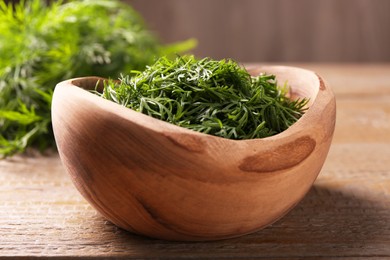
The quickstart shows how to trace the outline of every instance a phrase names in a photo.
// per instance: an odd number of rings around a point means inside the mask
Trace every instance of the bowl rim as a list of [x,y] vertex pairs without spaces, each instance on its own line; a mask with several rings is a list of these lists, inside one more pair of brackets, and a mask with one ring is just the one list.
[[[238,143],[242,144],[251,145],[256,142],[279,142],[283,139],[288,138],[292,135],[302,135],[302,131],[310,125],[315,125],[314,120],[320,120],[318,115],[324,110],[329,102],[335,99],[333,92],[322,77],[314,71],[294,66],[274,65],[261,65],[257,66],[253,65],[246,68],[249,71],[255,71],[264,72],[277,70],[284,71],[292,71],[309,74],[316,77],[318,81],[318,88],[316,91],[315,98],[310,102],[311,104],[302,116],[292,125],[287,129],[277,134],[268,137],[249,139],[229,139],[199,132],[172,124],[166,121],[160,120],[133,110],[111,101],[102,98],[87,90],[92,90],[92,84],[94,87],[109,79],[97,76],[88,76],[69,79],[58,83],[55,88],[55,92],[60,89],[71,92],[75,95],[85,98],[94,103],[105,110],[108,110],[126,120],[130,120],[157,133],[166,132],[170,132],[183,133],[195,136],[199,138],[213,139],[215,138],[221,141],[237,145]],[[276,81],[278,76],[276,72]],[[250,74],[256,75],[254,72]]]

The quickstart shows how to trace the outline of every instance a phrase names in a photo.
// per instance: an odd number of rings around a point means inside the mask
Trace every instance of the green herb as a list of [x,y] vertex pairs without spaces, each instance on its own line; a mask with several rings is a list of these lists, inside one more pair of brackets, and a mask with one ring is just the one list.
[[193,40],[167,46],[162,46],[158,41],[145,27],[142,19],[129,5],[113,0],[103,0],[59,1],[49,1],[53,4],[47,5],[45,0],[23,0],[14,6],[5,4],[4,0],[0,0],[0,157],[22,152],[29,146],[44,149],[55,145],[54,139],[51,127],[50,111],[53,88],[58,82],[69,78],[94,75],[106,77],[118,77],[120,73],[134,69],[144,69],[146,65],[154,62],[156,57],[185,51],[195,46]]
[[267,137],[284,131],[300,118],[305,110],[307,99],[291,100],[286,97],[287,88],[278,88],[275,76],[263,74],[253,78],[247,71],[232,60],[224,60],[218,61],[207,58],[198,60],[191,56],[182,56],[175,59],[161,58],[153,65],[142,72],[134,70],[132,75],[122,76],[118,83],[110,80],[105,86],[102,93],[96,93],[104,98],[115,102],[131,109],[185,128],[226,138],[235,139],[246,139]]

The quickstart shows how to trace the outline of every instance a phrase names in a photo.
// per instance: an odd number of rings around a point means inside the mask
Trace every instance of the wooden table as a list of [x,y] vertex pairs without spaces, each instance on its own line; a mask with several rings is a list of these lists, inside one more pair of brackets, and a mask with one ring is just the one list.
[[368,259],[390,258],[390,64],[359,65],[313,64],[297,64],[300,66],[314,70],[326,78],[334,90],[337,100],[337,124],[333,143],[327,160],[320,175],[311,190],[299,205],[286,216],[274,224],[256,233],[233,239],[211,242],[171,242],[150,239],[134,235],[120,229],[108,222],[86,203],[73,186],[68,176],[64,171],[56,154],[48,156],[34,155],[20,156],[0,161],[0,257],[30,257],[34,256],[62,258],[71,257],[100,258],[172,258],[187,257],[198,258],[205,257],[214,259],[228,257],[232,258],[253,257],[269,259],[274,258],[301,259],[336,258],[340,257]]

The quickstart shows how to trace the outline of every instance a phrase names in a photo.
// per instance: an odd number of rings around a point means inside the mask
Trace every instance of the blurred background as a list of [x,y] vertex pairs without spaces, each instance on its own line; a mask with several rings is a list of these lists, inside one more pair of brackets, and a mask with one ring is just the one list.
[[[226,58],[232,58],[242,62],[390,62],[390,0],[121,0],[133,6],[144,18],[148,26],[165,44],[190,38],[198,39],[198,47],[192,52],[199,57],[209,56],[217,59]],[[18,0],[6,0],[11,3]]]
[[142,14],[150,28],[166,43],[182,40],[193,37],[198,39],[198,46],[193,52],[198,56],[209,56],[215,58],[232,58],[242,62],[390,62],[390,0],[232,0],[123,0],[129,3]]

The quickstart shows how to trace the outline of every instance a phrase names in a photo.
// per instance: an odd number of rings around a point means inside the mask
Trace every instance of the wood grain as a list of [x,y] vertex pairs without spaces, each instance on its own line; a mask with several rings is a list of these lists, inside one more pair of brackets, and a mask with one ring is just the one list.
[[272,62],[278,61],[289,62],[355,62],[359,61],[380,62],[390,62],[390,31],[386,25],[390,25],[390,16],[388,12],[390,8],[390,1],[384,0],[315,0],[297,0],[293,1],[285,0],[184,0],[125,0],[130,3],[142,14],[152,30],[168,43],[194,37],[200,42],[194,53],[200,57],[209,56],[215,58],[233,58],[240,61],[249,62],[253,61]]
[[299,64],[316,71],[325,77],[336,93],[338,114],[334,141],[323,169],[312,189],[298,206],[282,219],[266,229],[240,238],[211,242],[171,242],[150,239],[131,234],[106,221],[102,216],[89,206],[76,190],[65,172],[56,154],[45,156],[33,154],[0,161],[0,257],[22,257],[26,258],[34,256],[62,258],[69,257],[81,257],[99,259],[112,257],[119,258],[223,258],[306,259],[332,258],[359,259],[388,259],[390,255],[390,160],[390,138],[389,134],[390,102],[390,65],[321,65]]

